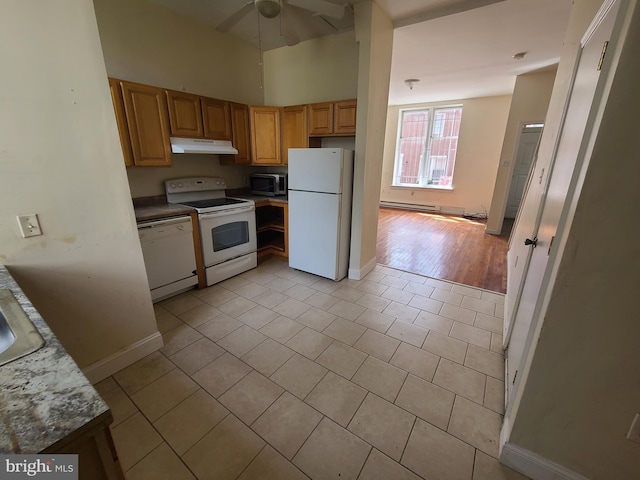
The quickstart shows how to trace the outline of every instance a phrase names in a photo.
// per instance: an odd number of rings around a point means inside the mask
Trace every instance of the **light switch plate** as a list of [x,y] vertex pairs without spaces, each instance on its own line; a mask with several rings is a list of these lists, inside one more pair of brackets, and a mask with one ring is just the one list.
[[640,443],[640,414],[637,413],[634,418],[626,438],[637,443]]
[[24,238],[35,236],[42,235],[42,233],[37,216],[37,214],[18,215],[17,218],[21,233]]

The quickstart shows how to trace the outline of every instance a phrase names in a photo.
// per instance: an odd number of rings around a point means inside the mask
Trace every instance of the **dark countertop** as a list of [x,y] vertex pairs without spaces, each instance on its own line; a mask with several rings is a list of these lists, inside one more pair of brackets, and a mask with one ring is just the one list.
[[184,215],[188,215],[196,211],[195,209],[183,205],[166,203],[166,196],[155,196],[153,197],[146,197],[133,199],[134,209],[136,220],[138,222],[148,221],[157,219]]
[[113,418],[109,408],[64,348],[10,274],[5,266],[0,265],[0,288],[9,288],[45,341],[45,345],[31,354],[0,366],[0,415],[2,419],[0,426],[0,453],[5,454],[17,453],[36,454],[76,433],[99,423],[110,424]]
[[260,204],[265,204],[270,202],[273,203],[283,203],[285,204],[289,202],[286,196],[274,196],[276,197],[268,196],[262,196],[249,194],[245,194],[241,193],[242,194],[228,195],[232,197],[245,199],[249,200],[253,200],[255,202],[256,206],[260,206]]
[[[183,205],[166,203],[166,196],[154,196],[152,197],[143,197],[133,199],[135,216],[138,223],[146,221],[183,215],[188,215],[196,211],[195,209]],[[285,204],[289,202],[286,196],[278,196],[274,197],[253,195],[244,191],[232,190],[227,192],[227,196],[236,198],[240,198],[254,201],[257,207],[270,203],[281,203]]]

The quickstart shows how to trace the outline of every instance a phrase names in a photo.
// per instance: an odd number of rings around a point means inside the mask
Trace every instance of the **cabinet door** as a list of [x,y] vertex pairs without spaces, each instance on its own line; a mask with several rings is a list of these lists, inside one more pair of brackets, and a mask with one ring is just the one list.
[[164,90],[155,87],[127,82],[121,82],[122,91],[127,122],[132,148],[134,164],[138,166],[171,166],[171,151],[169,137],[169,125],[166,100]]
[[333,122],[334,118],[333,111],[333,102],[328,102],[324,103],[309,104],[309,136],[320,136],[331,135],[333,132]]
[[217,140],[232,140],[232,135],[231,120],[229,102],[224,101],[211,98],[201,97],[202,110],[204,123],[204,137]]
[[333,135],[355,135],[356,130],[357,102],[354,98],[353,100],[348,100],[336,102],[334,104],[334,124]]
[[133,156],[130,138],[125,115],[123,99],[119,81],[118,79],[109,78],[109,85],[119,134],[124,160],[125,166],[129,167],[133,165]]
[[281,164],[281,148],[280,125],[280,110],[278,107],[260,106],[252,106],[250,109],[250,118],[252,146],[251,153],[252,164],[261,165],[277,165]]
[[168,109],[171,135],[183,137],[203,137],[203,129],[202,114],[199,96],[187,93],[167,90],[166,93],[168,105]]
[[251,142],[249,130],[249,106],[236,103],[230,103],[232,134],[232,144],[238,151],[238,155],[224,155],[219,157],[221,165],[247,165],[251,163],[250,152],[250,148]]
[[307,123],[307,105],[284,107],[282,110],[282,163],[288,165],[288,148],[307,148],[309,145]]

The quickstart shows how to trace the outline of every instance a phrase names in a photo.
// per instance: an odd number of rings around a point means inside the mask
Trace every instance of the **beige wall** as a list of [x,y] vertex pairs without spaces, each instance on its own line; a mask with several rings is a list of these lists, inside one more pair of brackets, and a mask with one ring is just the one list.
[[354,31],[328,36],[306,41],[291,47],[285,47],[264,52],[264,88],[265,104],[283,106],[355,98],[357,98],[358,50]]
[[[5,92],[0,110],[0,263],[5,263],[80,367],[86,367],[152,336],[159,342],[143,261],[137,234],[92,3],[88,0],[66,0],[62,2],[6,0],[0,18],[0,63],[6,67],[0,77],[0,91]],[[38,213],[44,235],[25,239],[21,238],[15,216],[27,213]]]
[[[179,16],[168,10],[141,0],[94,0],[95,7],[107,72],[112,77],[249,104],[263,104],[264,96],[260,84],[259,55],[258,50],[229,36],[218,33],[213,28]],[[218,157],[213,155],[173,155],[173,166],[169,168],[132,168],[127,170],[132,197],[164,195],[164,180],[192,176],[218,176],[225,179],[229,188],[242,188],[249,172],[246,168],[220,166]]]
[[[624,439],[634,416],[640,409],[640,359],[637,346],[639,335],[637,288],[640,283],[640,258],[637,245],[640,229],[633,219],[639,202],[640,165],[637,160],[640,152],[637,112],[640,107],[640,97],[636,91],[640,65],[636,47],[640,42],[640,11],[636,9],[624,50],[621,56],[586,172],[540,334],[534,341],[535,351],[520,405],[515,415],[510,442],[591,479],[634,479],[638,477],[640,445]],[[568,43],[577,43],[600,4],[597,0],[575,2],[573,17],[584,20]],[[615,159],[615,168],[611,168],[611,159]]]
[[264,96],[260,85],[259,50],[230,36],[216,32],[214,28],[177,15],[169,10],[141,0],[94,0],[105,62],[109,76],[249,104],[263,104]]
[[500,233],[513,172],[517,143],[523,122],[544,122],[549,104],[556,74],[555,67],[552,71],[548,71],[521,75],[517,77],[514,89],[506,130],[499,159],[491,203],[491,207],[487,224],[487,232],[496,234]]
[[[389,107],[384,149],[384,160],[380,198],[384,201],[424,205],[434,204],[442,207],[442,212],[455,213],[487,213],[491,203],[491,196],[495,181],[498,162],[508,116],[512,96],[498,96],[458,100],[428,104],[417,104]],[[454,190],[440,190],[424,188],[396,187],[392,186],[398,131],[399,113],[401,109],[439,105],[463,105],[463,112],[453,182]]]
[[354,179],[350,266],[349,278],[361,278],[375,266],[378,211],[382,165],[382,155],[388,98],[393,38],[393,27],[390,19],[375,2],[366,2],[355,5],[356,25],[356,36],[359,46],[358,81],[358,103]]

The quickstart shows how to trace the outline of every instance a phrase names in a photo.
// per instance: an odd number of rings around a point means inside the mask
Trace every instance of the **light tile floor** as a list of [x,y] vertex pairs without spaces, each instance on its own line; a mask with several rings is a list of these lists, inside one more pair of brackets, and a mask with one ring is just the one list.
[[157,322],[166,346],[96,385],[114,413],[113,436],[127,480],[236,479],[389,479],[472,480],[525,479],[496,461],[503,409],[504,365],[500,339],[503,295],[377,266],[364,280],[334,282],[288,268],[287,264],[272,258],[255,269],[206,289],[190,291],[155,305]]

